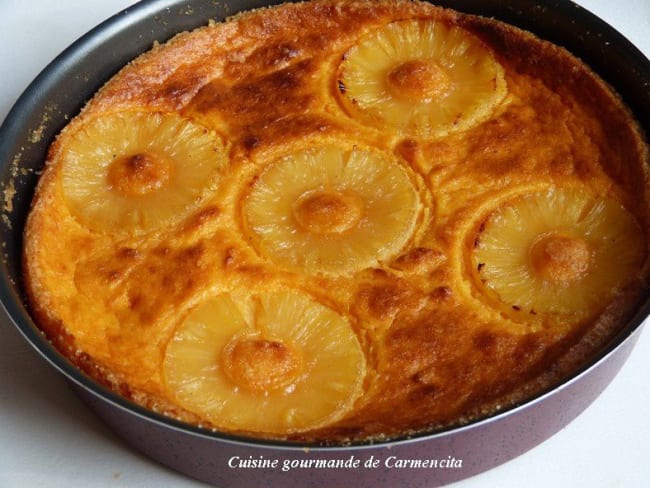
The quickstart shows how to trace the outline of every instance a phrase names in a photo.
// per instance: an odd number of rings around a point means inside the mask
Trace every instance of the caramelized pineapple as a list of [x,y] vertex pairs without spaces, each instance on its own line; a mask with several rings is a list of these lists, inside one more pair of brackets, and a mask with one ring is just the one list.
[[349,112],[379,126],[388,125],[406,134],[424,137],[440,137],[455,131],[467,129],[487,119],[506,95],[507,89],[502,67],[496,61],[487,47],[471,34],[463,29],[432,20],[394,22],[366,35],[346,55],[340,68],[339,85],[343,102]]
[[96,231],[105,232],[125,230],[132,232],[145,231],[172,223],[181,218],[194,208],[215,181],[218,171],[225,163],[224,146],[215,134],[176,115],[140,112],[122,112],[102,116],[89,122],[63,143],[62,186],[65,200],[72,214],[86,227]]
[[256,241],[261,254],[282,266],[311,273],[345,273],[372,266],[398,252],[408,240],[414,229],[418,210],[419,195],[403,167],[377,153],[356,148],[349,151],[334,147],[324,147],[292,154],[272,164],[261,174],[244,203],[244,214],[247,227]]
[[618,288],[628,280],[640,266],[644,254],[642,233],[634,217],[620,204],[612,199],[595,197],[577,189],[552,188],[546,191],[525,195],[499,208],[486,219],[475,242],[473,258],[480,279],[501,301],[514,309],[529,313],[584,313],[595,310],[612,298]]
[[278,291],[245,298],[222,294],[199,306],[183,322],[167,347],[163,365],[164,376],[170,391],[185,408],[203,415],[219,428],[283,434],[302,431],[330,423],[345,415],[361,392],[365,370],[365,357],[354,332],[345,318],[303,294],[295,291]]

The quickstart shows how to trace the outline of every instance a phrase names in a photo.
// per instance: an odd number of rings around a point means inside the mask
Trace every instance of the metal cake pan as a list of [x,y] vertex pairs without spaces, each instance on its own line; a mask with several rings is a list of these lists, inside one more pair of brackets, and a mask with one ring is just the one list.
[[[130,444],[160,462],[182,472],[221,487],[283,486],[289,482],[302,486],[436,486],[477,474],[528,450],[566,425],[597,397],[621,367],[638,338],[644,320],[650,312],[648,301],[601,353],[565,383],[524,404],[487,419],[462,427],[381,444],[323,447],[254,440],[204,431],[151,413],[104,389],[68,363],[42,336],[30,318],[21,289],[21,264],[22,230],[37,177],[52,138],[106,80],[131,59],[150,48],[153,41],[163,41],[178,32],[205,24],[209,18],[218,20],[237,11],[277,3],[257,1],[192,1],[146,0],[108,20],[76,42],[43,71],[19,99],[0,129],[0,182],[6,189],[12,181],[16,193],[1,229],[5,252],[0,280],[0,298],[7,313],[25,338],[65,377],[92,408]],[[448,0],[435,3],[462,11],[495,17],[533,32],[568,49],[584,60],[620,93],[648,133],[650,129],[650,62],[627,40],[602,21],[569,1],[513,0],[505,4],[484,0]],[[233,456],[298,461],[306,459],[359,459],[362,465],[371,456],[384,462],[392,456],[402,459],[464,459],[462,470],[402,470],[381,466],[377,469],[304,470],[228,470],[228,462]]]

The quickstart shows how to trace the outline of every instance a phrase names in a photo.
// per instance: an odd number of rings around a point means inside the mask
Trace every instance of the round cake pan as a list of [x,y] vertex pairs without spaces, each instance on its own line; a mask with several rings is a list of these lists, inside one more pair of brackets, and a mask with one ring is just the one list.
[[[166,466],[220,487],[282,487],[289,483],[303,487],[346,486],[373,487],[435,487],[477,474],[523,453],[561,429],[590,404],[615,376],[637,341],[644,320],[650,313],[650,300],[646,299],[635,316],[601,352],[563,383],[519,406],[465,426],[386,442],[334,446],[300,445],[251,439],[207,431],[181,423],[139,407],[99,385],[74,367],[49,344],[31,319],[21,285],[21,256],[23,227],[39,173],[52,139],[103,83],[135,56],[149,49],[154,41],[163,42],[177,33],[206,24],[209,19],[220,20],[239,11],[279,3],[275,1],[239,0],[213,2],[204,0],[146,0],[104,22],[75,43],[50,64],[24,92],[0,128],[0,184],[7,191],[1,228],[4,251],[0,281],[0,298],[9,317],[31,345],[69,380],[70,384],[107,424],[130,444]],[[650,62],[640,51],[604,22],[568,0],[510,0],[502,3],[489,0],[442,0],[434,3],[468,13],[491,16],[531,31],[570,50],[588,64],[619,92],[648,134],[650,127]],[[399,469],[402,462],[436,460],[440,469]],[[272,466],[241,470],[241,461]],[[337,469],[328,469],[332,462],[341,464]]]

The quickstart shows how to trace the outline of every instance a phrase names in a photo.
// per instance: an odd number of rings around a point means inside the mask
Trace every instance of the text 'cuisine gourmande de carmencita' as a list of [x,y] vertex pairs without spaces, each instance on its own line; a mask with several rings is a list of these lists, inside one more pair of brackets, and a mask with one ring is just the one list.
[[366,459],[361,459],[351,454],[348,458],[332,459],[270,459],[262,456],[245,458],[238,456],[232,456],[228,461],[228,467],[235,469],[280,469],[285,472],[295,469],[374,469],[382,467],[390,469],[437,469],[462,468],[463,461],[450,456],[440,459],[401,459],[396,456],[389,456],[383,460],[371,456]]

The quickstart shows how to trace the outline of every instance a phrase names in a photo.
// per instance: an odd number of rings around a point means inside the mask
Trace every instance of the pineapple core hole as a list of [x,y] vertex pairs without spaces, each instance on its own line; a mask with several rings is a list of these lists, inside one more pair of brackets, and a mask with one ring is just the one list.
[[363,205],[359,198],[352,195],[334,191],[310,190],[301,195],[294,204],[294,215],[299,225],[307,231],[318,234],[340,234],[356,226],[361,219]]
[[540,235],[532,244],[529,250],[530,263],[532,268],[537,275],[546,280],[555,283],[576,281],[584,276],[590,268],[591,254],[588,244],[582,239],[556,233]]
[[430,60],[410,60],[395,67],[388,73],[387,78],[388,86],[392,94],[397,97],[412,101],[421,101],[426,102],[446,96],[450,91],[452,84],[451,79],[446,69],[435,62]]
[[115,158],[110,164],[108,170],[108,181],[112,188],[124,196],[143,196],[157,191],[163,188],[170,180],[172,169],[171,164],[165,159],[153,154],[145,153],[137,153],[137,154]]
[[232,382],[237,386],[252,391],[262,393],[287,387],[297,379],[302,368],[302,361],[299,352],[293,347],[281,341],[269,340],[258,337],[242,337],[236,339],[226,346],[222,358],[226,373]]

